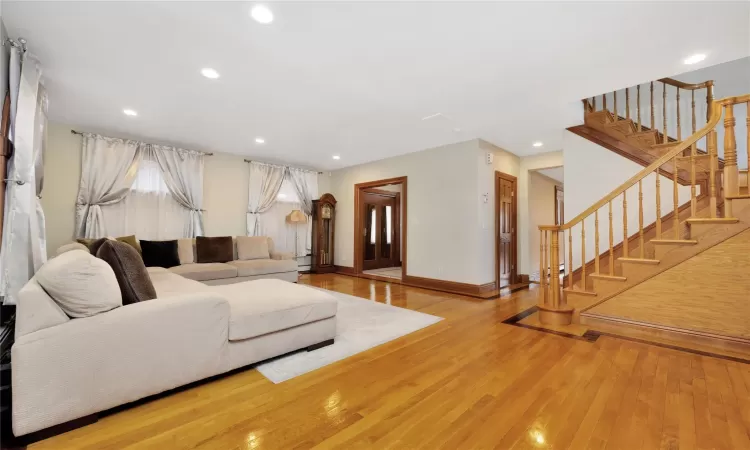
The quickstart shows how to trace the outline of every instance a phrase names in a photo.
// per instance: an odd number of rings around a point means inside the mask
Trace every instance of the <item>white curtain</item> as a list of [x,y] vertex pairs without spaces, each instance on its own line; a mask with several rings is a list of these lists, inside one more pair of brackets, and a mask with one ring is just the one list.
[[285,167],[267,164],[252,162],[249,165],[249,192],[247,214],[247,234],[250,236],[257,236],[262,234],[261,214],[265,212],[275,203],[285,175]]
[[318,173],[300,169],[288,168],[287,175],[298,197],[300,209],[307,215],[308,219],[305,232],[304,245],[304,252],[298,253],[303,255],[310,253],[312,249],[312,222],[311,218],[312,212],[312,200],[318,198]]
[[306,241],[305,236],[306,224],[293,225],[286,222],[286,217],[295,209],[301,209],[300,204],[295,202],[288,202],[279,200],[272,205],[267,211],[262,214],[263,219],[259,227],[259,235],[267,236],[273,239],[275,250],[282,252],[288,252],[295,253],[295,228],[297,228],[298,236],[296,254],[301,256],[306,254]]
[[187,223],[186,237],[202,236],[204,231],[202,210],[203,190],[204,154],[187,150],[155,145],[150,145],[150,149],[161,170],[166,185],[175,201],[187,209],[189,216]]
[[140,149],[137,141],[109,138],[84,132],[82,139],[82,167],[80,184],[76,207],[76,237],[93,238],[108,236],[102,213],[102,207],[115,204],[122,201],[127,195],[136,177],[139,162],[143,153]]
[[44,222],[39,223],[35,159],[43,152],[43,142],[38,128],[42,120],[37,118],[40,111],[39,97],[41,76],[37,61],[32,58],[18,47],[12,47],[11,51],[9,80],[12,103],[11,111],[11,134],[15,150],[9,161],[7,173],[8,178],[4,216],[4,225],[0,255],[0,295],[6,305],[17,304],[17,293],[46,259],[46,251],[44,247]]
[[153,240],[168,240],[192,236],[193,229],[192,210],[181,205],[167,187],[160,165],[155,156],[154,152],[144,151],[141,157],[135,179],[122,200],[116,203],[101,206],[102,218],[102,225],[105,232],[102,236],[122,236],[134,234],[138,239]]
[[47,258],[46,247],[46,224],[45,217],[41,202],[41,197],[44,185],[44,156],[46,151],[47,139],[47,114],[48,100],[45,88],[40,85],[37,100],[37,109],[35,117],[35,132],[33,158],[35,178],[35,208],[36,220],[31,220],[32,254],[35,269],[37,269],[46,262]]

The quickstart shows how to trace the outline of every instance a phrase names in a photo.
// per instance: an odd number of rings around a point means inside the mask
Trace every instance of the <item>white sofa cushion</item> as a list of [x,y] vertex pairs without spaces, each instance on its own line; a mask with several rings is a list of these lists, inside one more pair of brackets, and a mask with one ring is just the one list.
[[192,263],[173,267],[168,269],[172,272],[192,280],[199,281],[238,277],[238,272],[236,267],[225,263]]
[[268,242],[268,238],[264,236],[240,236],[236,238],[237,259],[242,260],[270,259],[270,252]]
[[195,263],[195,240],[191,238],[185,238],[181,239],[178,239],[178,254],[179,260],[181,265]]
[[62,324],[71,320],[60,307],[43,289],[33,277],[18,293],[19,299],[16,310],[15,335],[16,339],[39,330]]
[[287,272],[297,271],[298,268],[296,260],[284,260],[262,259],[252,260],[234,261],[227,263],[237,268],[238,272],[238,276],[248,276]]
[[335,316],[337,311],[337,300],[332,296],[319,290],[275,279],[262,279],[230,285],[212,286],[212,291],[220,294],[229,300],[230,310],[229,341],[237,341],[258,336]]
[[46,262],[35,275],[36,280],[68,316],[77,318],[92,316],[122,306],[122,298],[120,288],[112,268],[104,261],[82,250],[73,250],[64,253]]

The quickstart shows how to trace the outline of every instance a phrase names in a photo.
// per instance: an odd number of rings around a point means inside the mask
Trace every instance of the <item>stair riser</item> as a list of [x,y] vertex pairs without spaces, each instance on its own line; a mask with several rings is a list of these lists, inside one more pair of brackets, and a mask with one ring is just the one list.
[[615,291],[623,287],[623,281],[619,281],[598,279],[594,278],[593,281],[593,285],[594,291],[601,295],[607,294]]
[[729,200],[727,201],[731,203],[731,206],[733,213],[738,212],[746,208],[750,207],[750,199],[732,199],[734,200]]
[[622,262],[622,276],[623,276],[629,279],[641,279],[654,272],[656,267],[659,265],[640,264],[632,263],[628,263]]
[[596,300],[596,296],[583,295],[569,292],[565,292],[562,294],[566,297],[566,302],[570,305],[578,305],[592,303]]
[[676,249],[680,248],[685,247],[685,245],[677,244],[660,244],[658,245],[654,245],[655,253],[654,251],[655,256],[654,259],[660,260],[664,258],[668,253]]

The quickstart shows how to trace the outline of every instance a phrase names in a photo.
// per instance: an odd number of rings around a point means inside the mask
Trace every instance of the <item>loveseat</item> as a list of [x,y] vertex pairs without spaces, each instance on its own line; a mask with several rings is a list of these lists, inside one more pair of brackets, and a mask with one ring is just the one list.
[[[277,279],[261,279],[219,286],[210,286],[159,267],[147,268],[148,273],[156,293],[155,299],[120,306],[82,318],[72,318],[51,295],[43,276],[44,266],[19,292],[14,345],[12,349],[12,418],[14,434],[20,436],[102,411],[180,386],[293,351],[331,343],[336,333],[336,299],[323,291]],[[102,298],[96,282],[64,273],[57,277],[74,290],[86,291],[77,297]],[[73,250],[51,259],[45,265],[58,261],[67,270],[79,260],[99,264],[100,260],[83,251]]]

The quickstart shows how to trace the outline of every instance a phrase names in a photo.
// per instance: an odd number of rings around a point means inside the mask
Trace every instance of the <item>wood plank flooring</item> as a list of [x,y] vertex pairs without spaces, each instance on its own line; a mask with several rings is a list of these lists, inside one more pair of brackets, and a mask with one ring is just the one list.
[[444,321],[399,339],[275,386],[253,368],[136,406],[100,419],[98,423],[32,445],[30,449],[350,449],[366,448],[383,449],[441,448],[452,449],[526,448],[585,449],[691,448],[750,449],[750,365],[603,336],[593,343],[502,323],[507,319],[535,304],[536,291],[521,291],[496,300],[482,300],[333,274],[304,276],[301,282],[443,317]]

